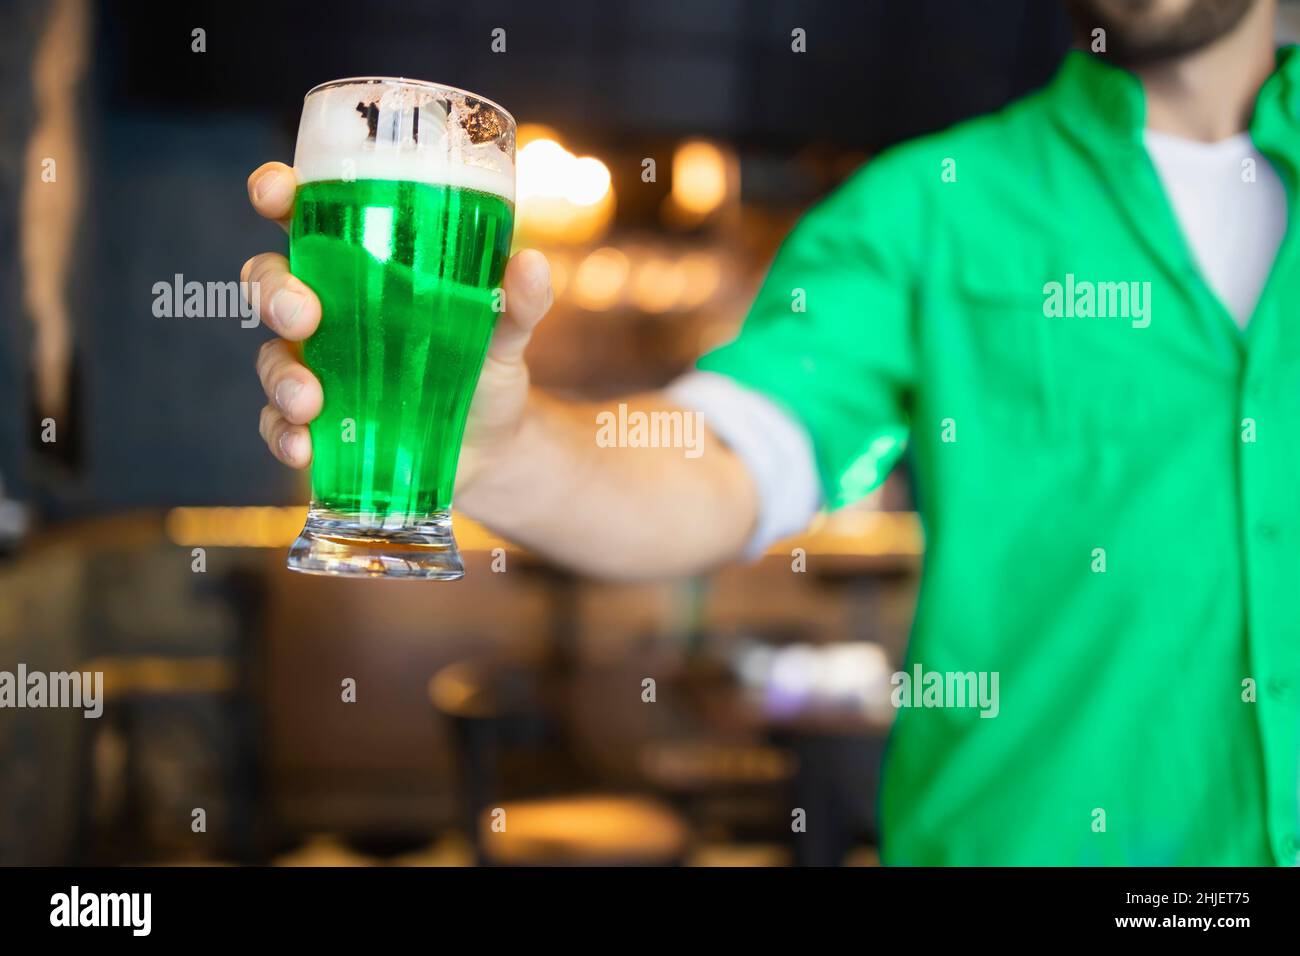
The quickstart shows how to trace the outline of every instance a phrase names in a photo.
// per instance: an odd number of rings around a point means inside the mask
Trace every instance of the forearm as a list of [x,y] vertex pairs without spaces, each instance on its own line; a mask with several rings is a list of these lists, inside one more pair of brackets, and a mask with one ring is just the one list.
[[629,417],[638,412],[681,412],[656,394],[642,395],[599,404],[567,404],[533,390],[516,434],[491,464],[457,495],[457,507],[500,534],[556,562],[585,573],[621,579],[672,576],[704,570],[739,555],[753,528],[757,513],[757,495],[743,463],[701,424],[693,447],[635,447],[598,441],[601,413],[618,414],[618,404],[625,403]]

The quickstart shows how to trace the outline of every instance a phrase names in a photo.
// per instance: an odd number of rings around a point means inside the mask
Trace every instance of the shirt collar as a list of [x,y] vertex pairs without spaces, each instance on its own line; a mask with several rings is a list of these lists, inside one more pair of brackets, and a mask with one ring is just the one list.
[[1084,51],[1070,50],[1047,89],[1046,94],[1054,114],[1064,130],[1082,143],[1095,142],[1098,133],[1103,134],[1112,147],[1120,143],[1139,148],[1145,120],[1145,96],[1139,79],[1131,72],[1115,67]]
[[1257,98],[1250,126],[1250,132],[1258,148],[1263,152],[1287,158],[1293,166],[1300,165],[1300,48],[1291,45],[1280,48],[1277,52],[1274,72],[1264,84]]
[[[1145,96],[1139,77],[1129,71],[1109,64],[1088,52],[1071,50],[1045,92],[1052,109],[1063,130],[1078,142],[1091,148],[1142,148],[1146,109]],[[1260,150],[1285,156],[1300,165],[1300,57],[1297,46],[1284,46],[1277,51],[1274,71],[1263,85],[1257,97],[1250,127],[1251,136]]]

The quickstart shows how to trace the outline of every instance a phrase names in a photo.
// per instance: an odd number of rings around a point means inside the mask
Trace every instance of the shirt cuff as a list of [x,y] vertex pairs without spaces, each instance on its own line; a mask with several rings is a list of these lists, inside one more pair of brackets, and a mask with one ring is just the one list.
[[823,504],[813,445],[805,429],[791,414],[760,393],[723,374],[696,370],[684,374],[665,388],[667,399],[687,410],[700,413],[707,426],[741,458],[755,484],[758,496],[758,519],[754,531],[745,548],[744,557],[757,560],[771,544],[806,528]]

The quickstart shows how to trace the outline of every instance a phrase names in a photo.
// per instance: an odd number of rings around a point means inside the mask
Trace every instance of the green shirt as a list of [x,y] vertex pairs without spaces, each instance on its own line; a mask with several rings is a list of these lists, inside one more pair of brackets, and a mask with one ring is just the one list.
[[[1202,278],[1143,144],[1144,94],[1136,76],[1073,51],[1050,86],[996,113],[886,151],[805,216],[783,245],[737,340],[701,358],[699,365],[762,392],[791,412],[811,436],[827,501],[833,508],[858,499],[883,479],[906,446],[928,546],[906,672],[998,675],[996,717],[970,706],[900,707],[887,752],[880,804],[883,859],[891,864],[1294,865],[1300,852],[1300,607],[1300,251],[1290,228],[1245,333]],[[1300,148],[1300,56],[1287,47],[1258,98],[1249,132],[1294,199]]]

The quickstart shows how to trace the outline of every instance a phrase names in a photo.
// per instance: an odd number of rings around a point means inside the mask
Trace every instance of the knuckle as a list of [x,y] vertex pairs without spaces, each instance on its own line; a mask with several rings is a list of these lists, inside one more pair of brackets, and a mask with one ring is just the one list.
[[265,381],[268,387],[273,387],[285,378],[293,377],[293,367],[295,363],[286,352],[281,351],[270,359],[265,372]]
[[263,267],[264,258],[265,254],[259,254],[250,258],[245,264],[241,273],[243,280],[251,286],[258,283],[260,274]]
[[263,286],[276,279],[282,270],[280,266],[280,257],[274,253],[261,253],[251,261],[253,267],[250,273],[250,280]]
[[265,379],[270,364],[273,360],[278,347],[278,340],[272,339],[265,342],[260,346],[256,360],[255,366],[259,378]]
[[271,422],[272,410],[269,405],[262,407],[259,417],[258,429],[259,433],[263,440],[269,443],[270,440],[268,430]]

